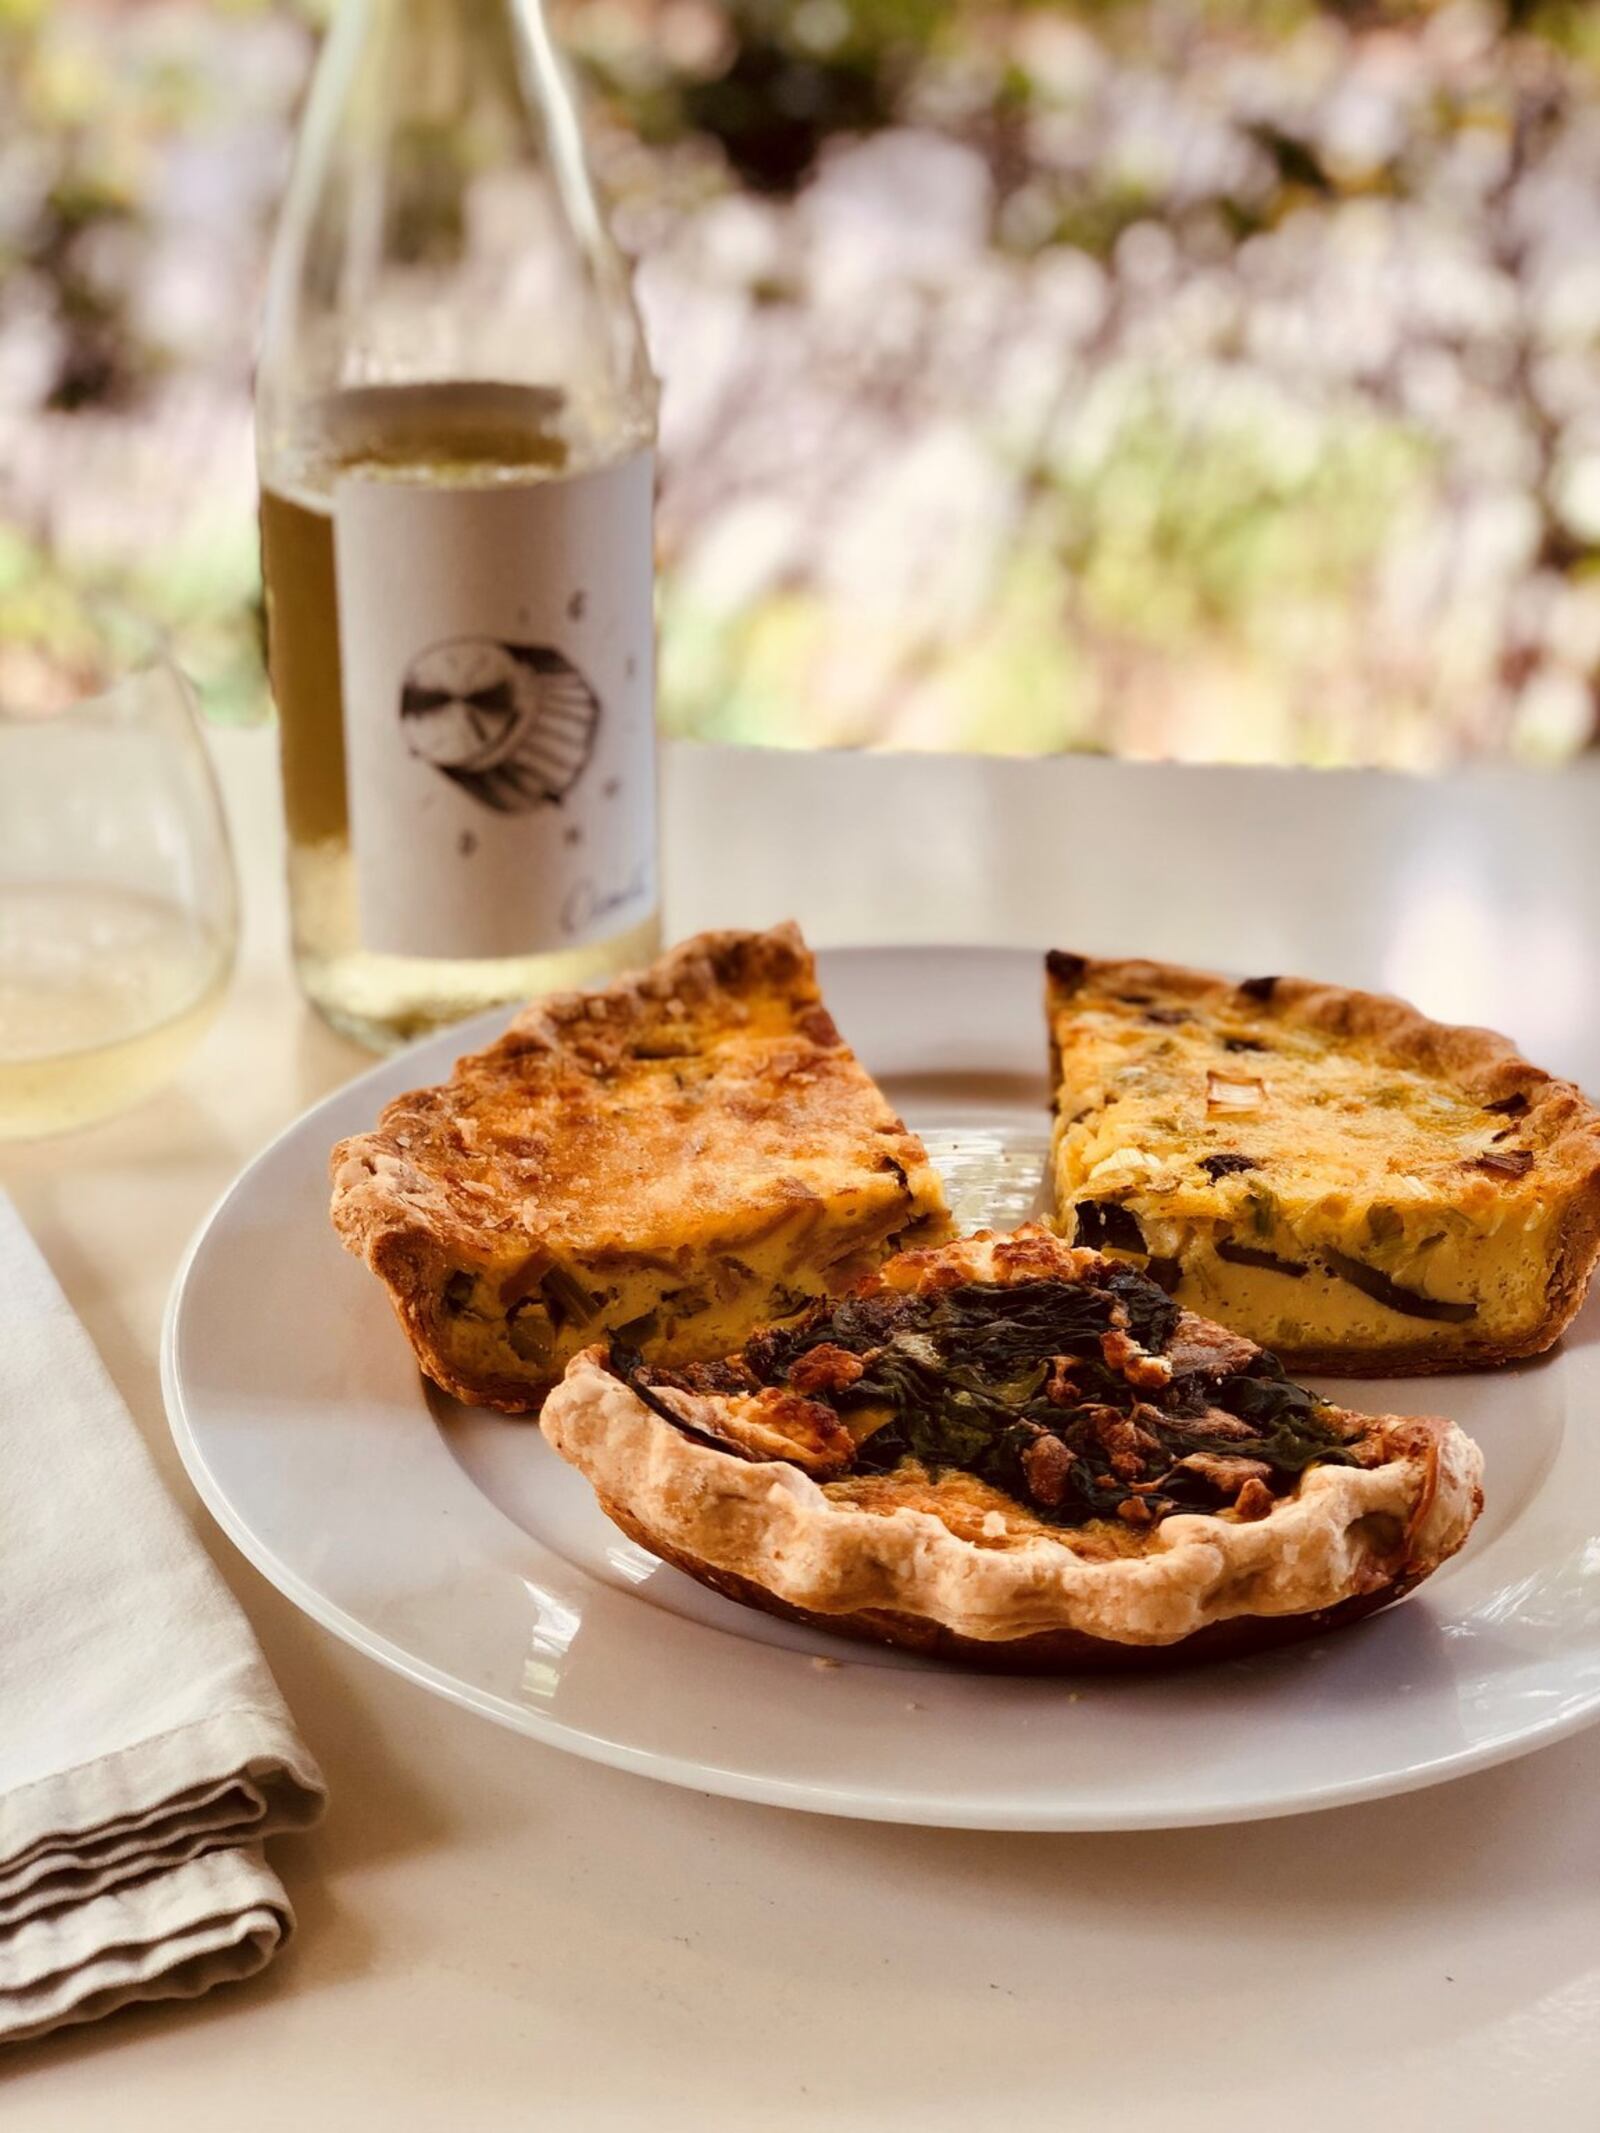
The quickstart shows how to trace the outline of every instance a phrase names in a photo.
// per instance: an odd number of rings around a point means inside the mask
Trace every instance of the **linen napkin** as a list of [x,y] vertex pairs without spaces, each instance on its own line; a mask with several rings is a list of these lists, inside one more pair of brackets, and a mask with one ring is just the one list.
[[98,2016],[130,2001],[191,1996],[261,1969],[293,1928],[291,1906],[259,1847],[273,1833],[310,1826],[325,1804],[322,1776],[296,1731],[246,1621],[188,1525],[167,1497],[131,1420],[86,1335],[10,1203],[0,1194],[0,2042]]

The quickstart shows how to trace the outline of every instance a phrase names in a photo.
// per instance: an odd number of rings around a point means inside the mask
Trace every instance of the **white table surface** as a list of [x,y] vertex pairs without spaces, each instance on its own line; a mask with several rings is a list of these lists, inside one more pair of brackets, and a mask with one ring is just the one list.
[[[120,1122],[0,1156],[6,1182],[253,1622],[333,1788],[324,1828],[274,1848],[300,1917],[299,1937],[263,1978],[182,2008],[141,2010],[0,2055],[0,2122],[9,2133],[216,2127],[438,2133],[459,2128],[1157,2128],[1341,2128],[1364,2109],[1415,2131],[1600,2126],[1600,1731],[1447,1788],[1371,1806],[1242,1828],[1119,1837],[988,1836],[829,1821],[699,1796],[565,1758],[429,1698],[306,1621],[225,1544],[196,1507],[166,1435],[156,1372],[162,1302],[185,1240],[234,1171],[290,1116],[364,1063],[299,1004],[285,963],[273,740],[256,731],[217,737],[247,897],[245,956],[225,1013],[177,1085]],[[1434,1013],[1507,1024],[1540,1062],[1600,1085],[1600,765],[1555,777],[1494,773],[1447,781],[1114,765],[678,752],[666,780],[670,928],[802,918],[815,942],[954,939],[1134,951],[1404,989]]]

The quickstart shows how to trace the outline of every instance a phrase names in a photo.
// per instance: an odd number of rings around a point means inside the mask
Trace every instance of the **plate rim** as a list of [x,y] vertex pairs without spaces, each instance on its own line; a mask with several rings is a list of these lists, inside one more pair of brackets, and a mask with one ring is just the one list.
[[[608,1737],[463,1680],[375,1630],[311,1584],[255,1532],[210,1468],[185,1400],[177,1356],[180,1319],[193,1270],[219,1218],[286,1142],[359,1090],[449,1038],[464,1052],[500,1028],[515,1009],[492,1008],[383,1055],[288,1119],[238,1170],[198,1222],[181,1255],[164,1306],[160,1340],[160,1381],[168,1425],[182,1465],[206,1510],[239,1553],[307,1617],[365,1656],[451,1705],[553,1749],[660,1782],[787,1810],[907,1826],[1066,1834],[1227,1826],[1321,1812],[1418,1791],[1509,1762],[1570,1737],[1600,1720],[1600,1682],[1585,1700],[1568,1703],[1514,1733],[1449,1750],[1397,1772],[1381,1771],[1287,1794],[1278,1789],[1236,1796],[1228,1805],[1130,1810],[1109,1799],[1097,1807],[1075,1798],[1053,1811],[1038,1800],[1007,1802],[1003,1792],[971,1797],[877,1789],[753,1773]],[[816,951],[821,965],[891,956],[930,961],[954,956],[1033,961],[1042,951],[1011,943],[854,943]]]

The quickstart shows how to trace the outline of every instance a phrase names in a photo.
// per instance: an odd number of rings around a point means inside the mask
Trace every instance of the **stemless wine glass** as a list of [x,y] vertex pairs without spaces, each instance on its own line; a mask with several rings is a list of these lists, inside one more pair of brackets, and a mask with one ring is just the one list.
[[45,631],[0,632],[0,1140],[62,1131],[111,1115],[147,1095],[169,1076],[207,1026],[227,986],[237,939],[236,889],[225,824],[189,686],[153,632],[124,617],[79,612]]

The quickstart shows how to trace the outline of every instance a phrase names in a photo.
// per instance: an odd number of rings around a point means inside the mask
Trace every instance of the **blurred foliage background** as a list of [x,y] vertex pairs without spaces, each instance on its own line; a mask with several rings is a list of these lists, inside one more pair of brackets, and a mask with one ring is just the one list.
[[[1600,680],[1600,9],[1585,0],[1109,0],[1077,6],[922,0],[550,0],[588,94],[591,137],[663,375],[663,719],[677,733],[776,744],[913,746],[1417,766],[1492,754],[1559,761],[1593,741]],[[321,10],[305,0],[0,0],[0,637],[71,627],[83,591],[111,591],[165,622],[219,716],[261,709],[248,365],[265,249]]]

